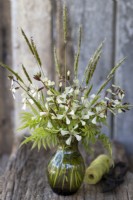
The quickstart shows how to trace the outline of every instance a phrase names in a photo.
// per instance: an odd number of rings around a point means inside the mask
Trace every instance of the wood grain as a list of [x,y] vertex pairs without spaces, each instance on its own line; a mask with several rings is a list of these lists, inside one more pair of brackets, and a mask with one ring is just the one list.
[[[6,70],[0,67],[0,155],[2,155],[4,153],[11,153],[12,146],[13,142],[13,124],[12,117],[13,105],[12,96],[9,90],[10,86],[7,77],[8,74]],[[12,62],[11,43],[11,17],[10,2],[8,1],[2,1],[4,0],[0,1],[0,20],[1,18],[0,25],[0,61],[8,65],[9,64],[10,66]]]
[[[125,62],[121,68],[120,68],[116,74],[115,79],[116,84],[119,84],[125,90],[126,96],[125,102],[129,102],[133,104],[133,56],[133,1],[131,0],[126,0],[128,1],[120,0],[122,1],[117,1],[117,8],[118,6],[117,13],[117,31],[116,56],[116,60],[120,59],[121,58],[127,56],[127,58]],[[125,144],[126,147],[129,153],[133,153],[133,147],[132,149],[133,141],[133,109],[129,111],[120,115],[120,116],[116,118],[115,123],[115,138]]]
[[32,200],[51,200],[49,199],[56,200],[83,200],[95,200],[97,199],[102,200],[104,199],[115,200],[113,199],[122,200],[122,199],[127,200],[132,199],[133,195],[132,185],[133,183],[133,174],[129,172],[126,177],[124,183],[114,192],[103,194],[101,191],[101,184],[93,186],[83,184],[82,186],[76,194],[68,197],[69,196],[63,197],[65,196],[59,196],[52,192],[48,184],[46,175],[46,171],[45,171],[47,163],[51,156],[49,151],[45,151],[41,149],[39,152],[35,149],[32,152],[30,149],[31,145],[26,145],[16,151],[12,156],[8,164],[7,170],[4,175],[3,189],[2,196],[2,200]]
[[[12,19],[13,29],[12,33],[13,37],[13,44],[12,48],[13,52],[13,58],[14,70],[15,70],[22,76],[25,81],[26,79],[24,74],[23,74],[21,65],[23,64],[26,68],[29,74],[30,74],[32,78],[34,74],[39,72],[39,68],[34,58],[31,54],[23,37],[22,36],[20,29],[22,28],[26,34],[29,39],[33,36],[34,43],[35,43],[42,62],[44,72],[45,76],[49,76],[49,79],[53,78],[54,74],[53,65],[53,58],[52,37],[52,12],[51,1],[49,0],[44,0],[46,1],[40,0],[36,1],[36,0],[31,1],[25,0],[21,0],[19,1],[12,1],[12,14],[13,18]],[[21,97],[20,93],[18,93],[15,103],[15,128],[19,127],[20,123],[19,118],[19,114],[22,108]],[[34,84],[38,84],[36,83],[34,82]],[[29,83],[25,84],[29,85]],[[16,129],[15,130],[16,133]]]

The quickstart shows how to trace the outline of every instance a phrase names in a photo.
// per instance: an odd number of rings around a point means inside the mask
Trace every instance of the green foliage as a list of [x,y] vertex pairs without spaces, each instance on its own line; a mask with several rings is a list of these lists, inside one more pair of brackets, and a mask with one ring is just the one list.
[[112,145],[108,137],[104,134],[99,134],[97,139],[101,141],[105,148],[106,149],[108,150],[110,157],[112,157]]
[[94,73],[99,60],[102,52],[103,42],[102,42],[97,49],[91,58],[89,62],[87,67],[86,68],[84,75],[86,80],[86,84],[87,86],[90,82],[91,78],[92,78]]
[[90,123],[90,124],[85,126],[82,130],[84,134],[83,135],[82,143],[86,151],[90,153],[91,149],[90,144],[95,144],[97,140],[97,135],[101,134],[100,133],[100,129],[95,125]]
[[0,61],[0,66],[4,67],[5,68],[15,76],[17,80],[18,80],[23,83],[23,82],[22,78],[17,74],[19,73],[17,73],[8,66],[4,64],[1,62]]
[[[64,63],[65,75],[61,74],[60,63],[57,56],[56,48],[54,48],[54,57],[56,70],[59,76],[60,84],[50,80],[44,75],[42,63],[33,40],[32,38],[29,40],[24,31],[21,29],[22,34],[28,46],[38,65],[39,70],[37,74],[29,75],[23,64],[22,67],[24,73],[28,81],[28,85],[16,72],[6,65],[0,62],[0,65],[8,70],[13,76],[8,77],[12,80],[11,85],[11,90],[14,97],[16,90],[21,89],[23,93],[22,103],[25,109],[27,105],[31,111],[27,112],[23,112],[21,116],[22,124],[19,130],[22,130],[26,128],[30,128],[31,135],[24,140],[23,145],[29,142],[33,142],[33,148],[37,146],[39,150],[42,145],[45,148],[57,145],[60,137],[65,137],[67,145],[71,145],[71,141],[75,139],[79,141],[81,140],[86,150],[89,149],[91,143],[95,143],[99,139],[111,155],[111,145],[107,136],[101,133],[100,130],[101,124],[106,124],[107,120],[107,113],[110,112],[115,115],[118,113],[127,111],[132,106],[123,101],[125,93],[120,87],[111,85],[114,89],[109,88],[106,92],[107,95],[110,91],[110,96],[104,98],[102,92],[113,77],[115,72],[123,62],[125,58],[120,61],[111,71],[104,82],[96,93],[97,94],[91,94],[93,90],[93,84],[90,84],[102,52],[103,41],[99,46],[89,61],[84,73],[83,82],[78,81],[78,69],[81,45],[81,40],[82,30],[80,26],[79,32],[78,47],[74,62],[74,71],[73,82],[70,82],[70,75],[73,75],[67,69],[66,51],[67,47],[67,9],[64,5],[63,14],[64,45]],[[39,83],[34,86],[34,80]],[[15,87],[17,83],[19,87]],[[86,86],[83,85],[85,81]],[[57,90],[59,85],[59,91]]]
[[27,79],[32,85],[32,82],[28,73],[25,67],[24,66],[23,64],[22,67],[22,68],[26,77],[27,77]]
[[56,71],[60,77],[60,67],[58,59],[57,54],[56,48],[54,46],[54,59],[55,63]]
[[75,77],[77,77],[78,73],[78,69],[79,59],[81,46],[81,42],[82,32],[82,27],[79,28],[79,33],[78,46],[78,51],[76,55],[75,54],[74,68]]
[[63,23],[64,37],[64,43],[68,42],[67,41],[67,8],[64,4],[63,13]]
[[55,133],[48,130],[42,127],[37,127],[39,128],[35,128],[33,132],[32,131],[30,136],[25,138],[25,139],[21,144],[21,145],[26,144],[30,142],[32,142],[33,143],[32,148],[32,149],[36,147],[37,147],[39,151],[42,146],[43,146],[46,150],[48,146],[50,149],[53,145],[53,147],[57,145],[58,143],[58,138],[56,133],[55,135]]

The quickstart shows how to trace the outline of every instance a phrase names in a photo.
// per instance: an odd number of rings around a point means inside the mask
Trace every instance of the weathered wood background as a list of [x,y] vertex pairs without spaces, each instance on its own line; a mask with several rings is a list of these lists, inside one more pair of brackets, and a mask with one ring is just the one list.
[[[82,23],[83,31],[82,46],[81,51],[79,76],[81,77],[90,57],[101,41],[106,40],[102,57],[96,72],[94,79],[95,90],[97,89],[110,70],[119,59],[127,55],[127,60],[116,74],[113,81],[118,84],[120,84],[125,91],[127,96],[126,101],[132,103],[133,103],[133,41],[133,0],[96,0],[98,1],[90,0],[67,0],[66,3],[68,7],[69,15],[69,38],[70,38],[68,51],[69,63],[69,67],[72,68],[73,64],[73,60],[72,56],[76,49],[78,33],[78,26]],[[20,66],[22,63],[27,66],[29,71],[36,71],[36,65],[31,57],[23,39],[20,34],[20,28],[22,27],[29,36],[33,36],[36,43],[46,72],[51,78],[55,76],[54,72],[52,43],[56,42],[57,47],[59,48],[58,52],[60,57],[62,58],[62,39],[59,34],[58,36],[61,24],[59,19],[61,15],[61,2],[65,2],[62,0],[37,0],[39,1],[33,0],[32,1],[26,0],[11,0],[13,1],[5,0],[0,0],[0,59],[7,64],[13,64],[12,66],[21,74]],[[3,143],[10,148],[12,135],[11,126],[11,119],[14,118],[12,113],[12,104],[8,103],[13,99],[9,95],[9,90],[7,86],[6,73],[4,70],[0,69],[0,151],[6,151],[6,148],[1,148]],[[104,131],[112,137],[125,144],[128,152],[133,153],[133,109],[117,118],[111,117],[109,119],[109,129],[104,129]],[[21,108],[20,98],[18,95],[18,99],[15,103],[15,118],[14,122],[17,127],[19,123],[18,116],[18,112]],[[12,56],[12,63],[11,60],[11,54]]]

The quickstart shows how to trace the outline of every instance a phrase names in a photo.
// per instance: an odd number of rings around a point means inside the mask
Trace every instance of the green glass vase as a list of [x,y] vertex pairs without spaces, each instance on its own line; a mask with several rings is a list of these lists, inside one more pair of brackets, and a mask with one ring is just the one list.
[[85,172],[85,166],[84,161],[81,154],[80,153],[78,148],[78,144],[77,140],[74,140],[69,146],[64,142],[67,140],[62,139],[59,144],[57,150],[50,161],[49,162],[47,168],[47,173],[48,181],[51,187],[54,192],[60,195],[71,195],[77,192],[77,191],[80,187],[83,181]]

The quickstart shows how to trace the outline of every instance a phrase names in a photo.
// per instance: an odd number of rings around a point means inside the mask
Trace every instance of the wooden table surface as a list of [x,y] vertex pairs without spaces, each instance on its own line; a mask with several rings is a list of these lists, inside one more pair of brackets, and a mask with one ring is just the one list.
[[[103,194],[102,191],[101,184],[95,185],[94,186],[83,184],[77,193],[71,196],[59,196],[52,192],[52,191],[48,184],[45,170],[47,163],[50,158],[50,153],[43,150],[39,151],[39,152],[35,149],[31,151],[29,145],[25,145],[20,149],[17,150],[11,157],[8,163],[8,165],[4,174],[0,176],[1,193],[0,200],[59,200],[67,200],[65,199],[72,200],[133,200],[133,174],[129,172],[126,175],[124,183],[118,187],[115,191],[109,193]],[[117,154],[118,159],[124,160],[124,154],[118,152],[118,156]]]

